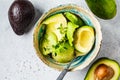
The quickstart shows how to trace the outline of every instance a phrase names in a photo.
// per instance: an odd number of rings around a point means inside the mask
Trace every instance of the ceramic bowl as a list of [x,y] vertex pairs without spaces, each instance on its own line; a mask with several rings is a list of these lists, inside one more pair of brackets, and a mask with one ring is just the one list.
[[94,47],[92,49],[87,55],[76,58],[72,64],[70,68],[71,71],[80,70],[84,68],[90,64],[97,55],[99,51],[101,43],[102,37],[101,28],[99,23],[92,13],[87,11],[84,9],[76,5],[72,4],[67,4],[69,5],[61,5],[57,7],[50,10],[41,16],[37,23],[36,23],[34,32],[33,39],[35,49],[38,56],[44,63],[50,67],[51,67],[58,70],[63,70],[66,66],[69,63],[59,63],[53,60],[52,58],[46,57],[40,52],[39,47],[39,41],[43,32],[43,28],[41,26],[42,21],[48,17],[58,13],[65,12],[67,11],[77,15],[78,16],[82,18],[82,19],[87,25],[92,26],[94,27],[96,35],[95,33],[95,40]]

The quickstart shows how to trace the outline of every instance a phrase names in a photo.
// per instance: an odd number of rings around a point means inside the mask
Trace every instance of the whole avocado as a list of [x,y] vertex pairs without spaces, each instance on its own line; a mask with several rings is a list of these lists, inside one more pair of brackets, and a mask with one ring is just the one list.
[[34,7],[30,1],[26,0],[15,0],[10,7],[8,13],[8,17],[13,30],[17,35],[21,35],[24,34],[24,33],[26,29],[32,21],[33,20],[35,16],[35,12]]
[[114,0],[86,0],[86,2],[89,7],[94,14],[100,18],[105,19],[112,19],[116,14],[117,10],[116,1]]

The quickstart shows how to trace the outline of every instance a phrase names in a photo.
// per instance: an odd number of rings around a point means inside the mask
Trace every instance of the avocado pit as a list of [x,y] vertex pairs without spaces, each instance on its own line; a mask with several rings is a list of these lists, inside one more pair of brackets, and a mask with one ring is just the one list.
[[95,80],[110,80],[114,75],[114,71],[111,67],[104,64],[100,64],[95,70],[94,74],[95,76]]

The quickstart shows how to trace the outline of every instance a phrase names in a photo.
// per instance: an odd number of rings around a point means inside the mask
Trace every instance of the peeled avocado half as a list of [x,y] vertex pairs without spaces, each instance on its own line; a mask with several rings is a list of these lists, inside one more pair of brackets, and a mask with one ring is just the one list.
[[62,15],[64,14],[57,14],[48,18],[44,21],[43,22],[42,24],[44,25],[45,24],[46,25],[46,29],[43,38],[42,36],[42,40],[40,42],[40,49],[43,54],[43,55],[47,55],[54,52],[54,50],[53,46],[55,46],[58,42],[59,41],[65,36],[59,32],[61,31],[58,29],[60,26],[65,27],[67,26],[67,22],[64,16]]
[[62,13],[58,14],[57,14],[48,18],[44,21],[42,21],[44,22],[42,23],[47,25],[47,29],[46,32],[53,32],[57,37],[59,42],[64,36],[64,34],[61,34],[60,29],[60,27],[65,28],[67,27],[67,21],[65,17],[64,17]]
[[77,56],[78,54],[78,56],[87,54],[89,52],[93,46],[95,37],[94,33],[94,29],[90,26],[83,26],[78,29],[77,30],[75,33],[74,38],[74,46],[76,51],[75,52]]
[[113,60],[106,58],[101,58],[99,59],[94,63],[93,64],[90,68],[84,80],[119,80],[120,74],[120,65],[114,60]]

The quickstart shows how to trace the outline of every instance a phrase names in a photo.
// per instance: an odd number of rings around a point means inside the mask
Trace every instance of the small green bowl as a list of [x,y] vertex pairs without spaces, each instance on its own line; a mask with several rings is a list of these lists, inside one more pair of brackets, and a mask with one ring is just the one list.
[[51,16],[58,13],[65,12],[67,11],[77,15],[78,16],[82,18],[82,19],[87,25],[92,26],[94,27],[96,35],[95,33],[95,40],[94,47],[92,49],[87,55],[76,58],[72,64],[70,68],[71,71],[80,70],[84,68],[90,64],[97,55],[99,51],[102,39],[102,35],[101,28],[99,23],[92,13],[87,11],[84,9],[76,5],[72,4],[67,4],[69,5],[61,5],[57,7],[50,10],[44,14],[43,15],[38,21],[35,27],[33,38],[34,46],[37,54],[40,59],[47,65],[55,69],[59,70],[63,70],[66,66],[69,63],[59,63],[53,60],[52,58],[46,57],[40,52],[39,47],[39,41],[42,37],[41,36],[43,32],[43,27],[41,27],[41,25],[42,21],[49,17],[50,16]]

